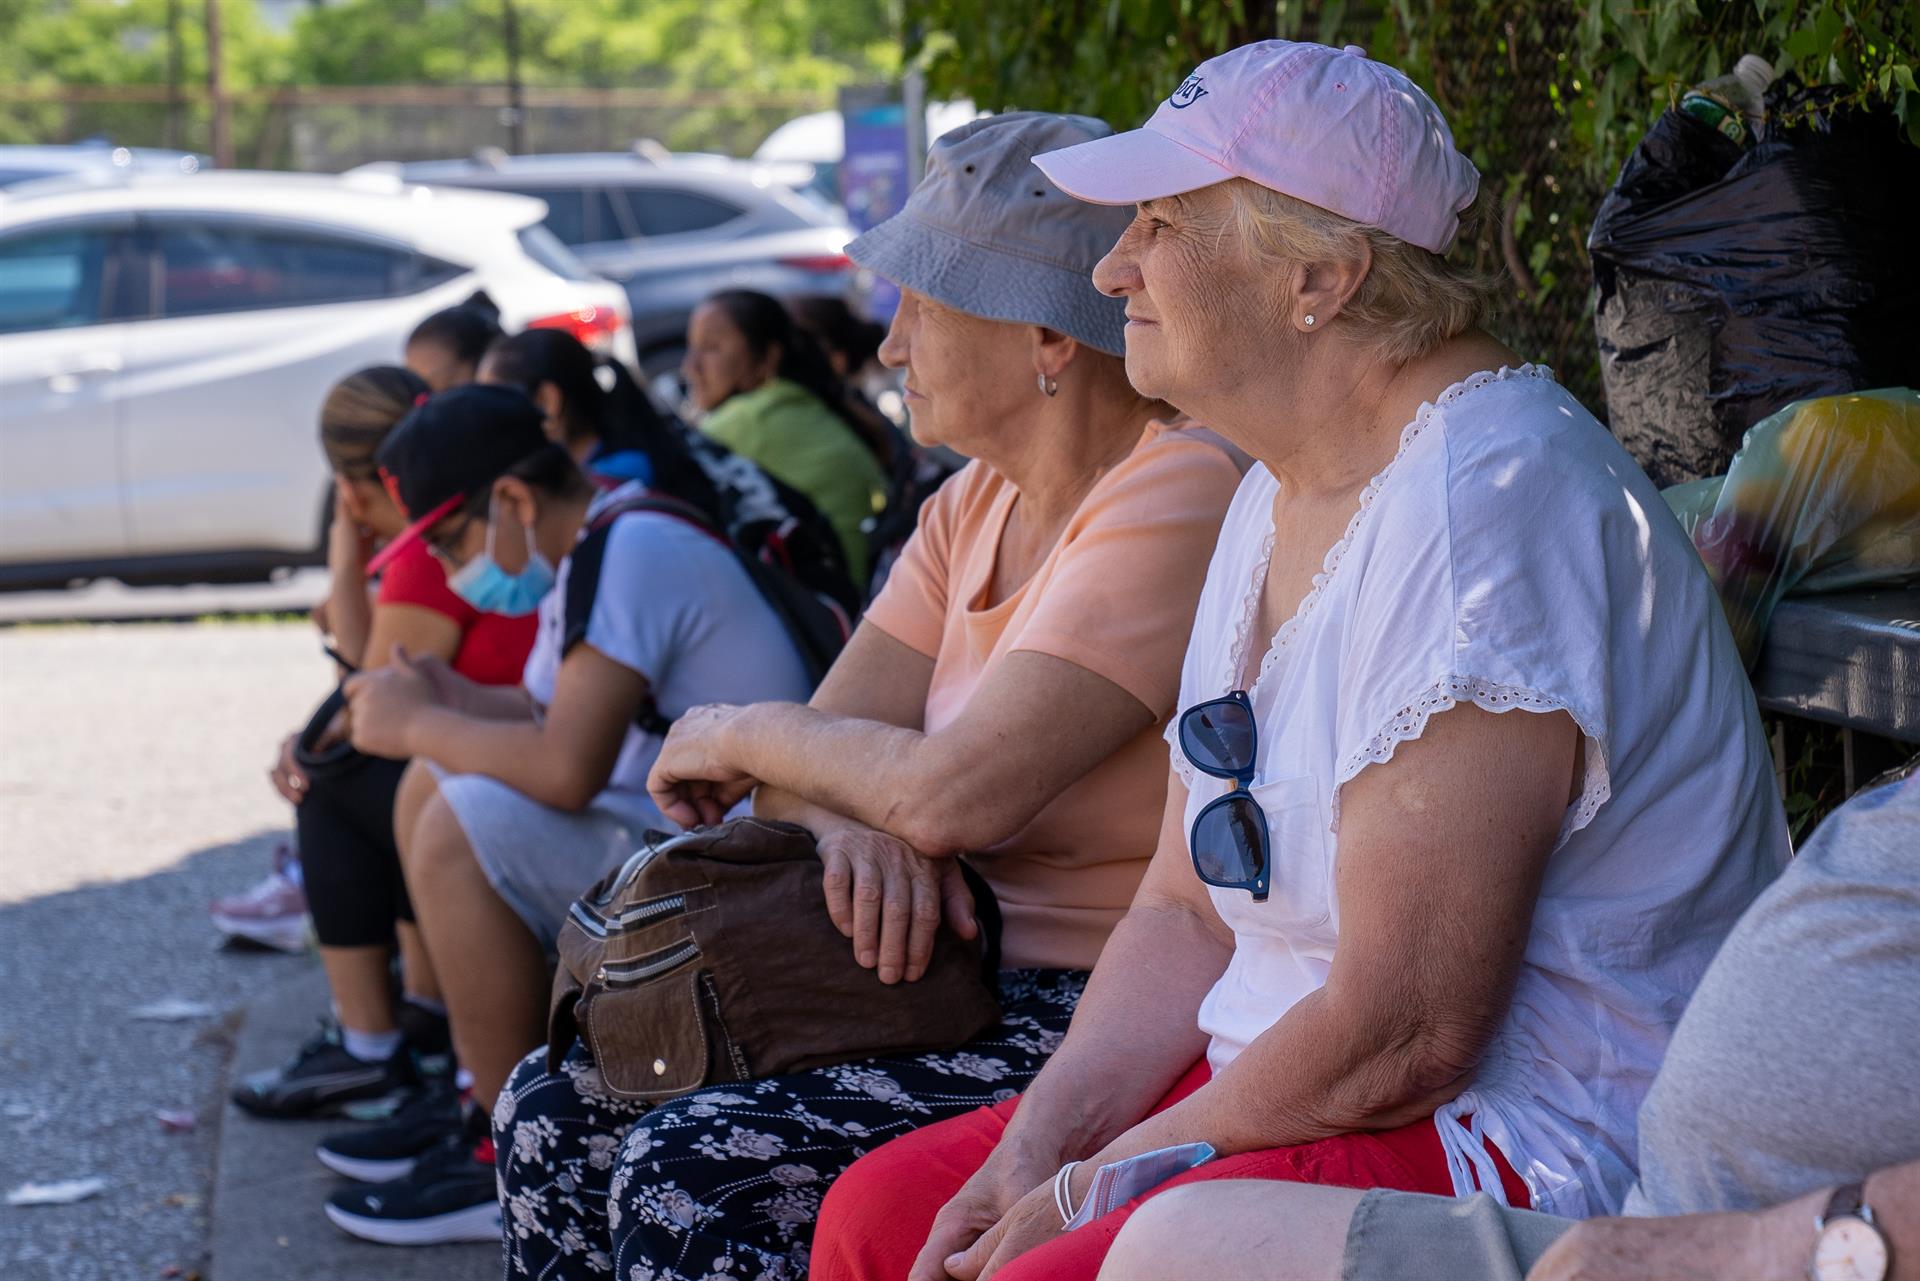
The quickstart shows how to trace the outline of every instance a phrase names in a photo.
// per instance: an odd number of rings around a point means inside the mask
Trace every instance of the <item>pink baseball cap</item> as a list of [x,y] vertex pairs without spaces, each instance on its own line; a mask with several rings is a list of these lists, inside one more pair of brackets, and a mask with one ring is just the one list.
[[1242,46],[1202,63],[1158,109],[1144,127],[1039,155],[1033,161],[1062,191],[1093,204],[1128,204],[1185,193],[1239,176],[1437,253],[1445,253],[1459,229],[1459,216],[1477,194],[1479,172],[1457,148],[1447,123],[1432,100],[1400,71],[1367,57],[1363,48],[1272,40]]

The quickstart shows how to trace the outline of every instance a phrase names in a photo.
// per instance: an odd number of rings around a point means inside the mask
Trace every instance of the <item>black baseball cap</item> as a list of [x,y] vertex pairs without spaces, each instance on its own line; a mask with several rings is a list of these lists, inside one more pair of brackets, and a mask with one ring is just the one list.
[[515,465],[552,445],[543,428],[544,415],[520,390],[496,385],[467,384],[433,395],[412,409],[386,436],[376,454],[385,486],[412,522],[368,562],[367,573],[376,573],[432,526]]

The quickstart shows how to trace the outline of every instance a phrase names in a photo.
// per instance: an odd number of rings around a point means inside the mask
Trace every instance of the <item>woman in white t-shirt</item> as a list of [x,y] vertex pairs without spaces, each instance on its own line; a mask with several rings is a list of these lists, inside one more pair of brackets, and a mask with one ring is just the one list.
[[713,702],[804,701],[813,682],[788,631],[723,537],[691,519],[635,507],[648,493],[635,483],[598,491],[562,445],[547,440],[541,411],[517,389],[473,384],[436,395],[408,414],[383,443],[378,457],[414,521],[394,544],[420,537],[448,568],[448,585],[477,608],[512,616],[538,612],[537,632],[519,688],[490,690],[402,652],[390,666],[347,683],[354,745],[371,754],[413,758],[395,805],[395,834],[423,940],[441,979],[457,1056],[472,1078],[471,1138],[446,1157],[422,1158],[407,1179],[334,1193],[327,1212],[342,1228],[379,1241],[425,1241],[498,1236],[492,1160],[475,1158],[494,1098],[515,1062],[544,1040],[550,951],[571,903],[639,846],[647,829],[676,830],[647,796],[645,781],[671,721],[694,706]]
[[1259,1178],[1493,1196],[1568,1216],[1614,1211],[1633,1180],[1634,1115],[1688,996],[1728,929],[1789,854],[1784,820],[1752,694],[1705,571],[1650,481],[1571,395],[1476,327],[1484,290],[1445,255],[1478,181],[1430,99],[1360,50],[1270,41],[1204,63],[1143,129],[1037,157],[1036,164],[1071,195],[1139,208],[1093,280],[1128,301],[1127,368],[1136,390],[1168,401],[1254,455],[1216,546],[1185,662],[1162,841],[1130,912],[1111,937],[1063,1044],[1020,1101],[919,1131],[858,1162],[829,1192],[816,1236],[813,1277],[1092,1278],[1125,1210],[1064,1231],[1063,1219],[1120,1206],[1205,1154],[1166,1150],[1203,1142],[1219,1157],[1179,1178]]

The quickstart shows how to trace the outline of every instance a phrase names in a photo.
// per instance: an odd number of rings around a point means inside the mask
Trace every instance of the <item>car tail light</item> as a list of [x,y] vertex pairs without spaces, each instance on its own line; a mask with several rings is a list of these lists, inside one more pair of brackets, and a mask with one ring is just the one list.
[[781,265],[803,271],[818,273],[833,273],[851,270],[854,265],[851,259],[844,253],[838,254],[823,254],[782,257],[777,260]]
[[613,339],[626,323],[623,317],[611,307],[588,307],[529,320],[527,328],[552,328],[564,330],[590,349],[603,353],[610,350]]

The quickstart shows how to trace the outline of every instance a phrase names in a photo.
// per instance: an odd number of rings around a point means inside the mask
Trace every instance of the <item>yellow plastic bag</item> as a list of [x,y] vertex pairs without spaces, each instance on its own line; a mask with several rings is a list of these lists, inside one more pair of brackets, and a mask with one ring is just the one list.
[[1920,391],[1898,388],[1799,400],[1751,427],[1725,475],[1669,488],[1663,494],[1689,533],[1717,587],[1743,657],[1750,669],[1757,660],[1773,607],[1784,595],[1837,590],[1920,575]]

